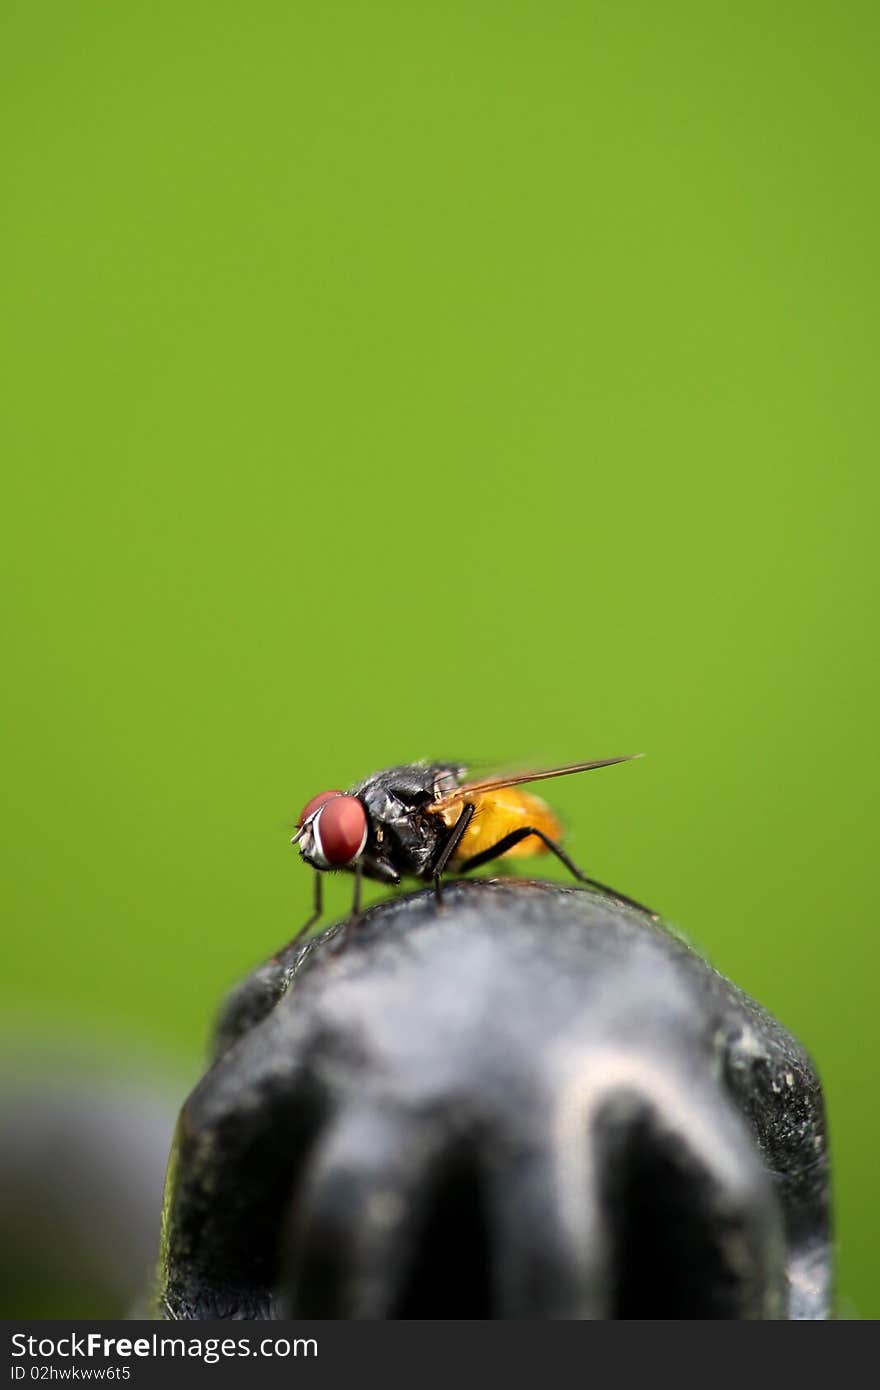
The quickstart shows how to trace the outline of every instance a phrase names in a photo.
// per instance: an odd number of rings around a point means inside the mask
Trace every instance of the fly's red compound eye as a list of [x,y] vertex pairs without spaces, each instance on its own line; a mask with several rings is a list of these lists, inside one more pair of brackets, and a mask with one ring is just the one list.
[[306,803],[301,813],[297,823],[298,828],[302,828],[306,821],[323,805],[330,800],[342,795],[341,791],[337,790],[332,790],[320,794],[314,797]]
[[358,858],[364,847],[367,837],[367,817],[362,803],[354,796],[337,794],[325,802],[313,824],[313,832],[323,854],[329,864],[339,867],[350,864]]

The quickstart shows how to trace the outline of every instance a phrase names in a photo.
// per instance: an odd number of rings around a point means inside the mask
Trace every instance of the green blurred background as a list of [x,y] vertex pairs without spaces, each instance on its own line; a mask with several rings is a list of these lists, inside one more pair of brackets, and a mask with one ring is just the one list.
[[[311,879],[287,843],[299,806],[317,791],[418,756],[564,761],[644,748],[646,761],[555,785],[574,855],[595,875],[657,906],[809,1045],[827,1086],[836,1174],[840,1293],[858,1314],[879,1315],[877,1166],[876,708],[878,78],[879,9],[872,3],[421,3],[5,3],[0,40],[2,122],[3,640],[3,1007],[9,1027],[95,1039],[108,1053],[150,1055],[176,1068],[184,1087],[199,1073],[210,1017],[225,989],[288,938],[309,909]],[[350,889],[334,881],[329,906],[342,912]]]

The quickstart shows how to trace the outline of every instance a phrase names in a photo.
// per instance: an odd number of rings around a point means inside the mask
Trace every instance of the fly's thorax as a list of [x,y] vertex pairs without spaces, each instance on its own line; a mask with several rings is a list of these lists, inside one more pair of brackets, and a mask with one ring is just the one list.
[[458,764],[434,762],[421,762],[392,767],[373,774],[351,789],[352,794],[357,795],[380,815],[392,810],[394,804],[412,809],[425,806],[450,791],[454,791],[465,771],[464,767]]
[[438,853],[438,836],[446,833],[439,819],[428,815],[426,809],[433,799],[432,785],[429,778],[420,796],[413,795],[412,800],[404,800],[401,793],[409,788],[391,787],[382,779],[376,779],[360,793],[368,812],[369,828],[367,856],[386,865],[401,876],[423,877],[427,874]]

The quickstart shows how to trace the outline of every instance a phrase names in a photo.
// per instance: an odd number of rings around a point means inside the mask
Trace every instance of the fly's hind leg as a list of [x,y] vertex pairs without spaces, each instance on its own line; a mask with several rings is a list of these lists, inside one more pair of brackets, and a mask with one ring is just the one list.
[[645,905],[584,874],[560,845],[536,827],[520,827],[506,835],[494,845],[464,861],[459,871],[464,873],[479,867],[495,858],[500,857],[529,836],[536,836],[568,869],[579,882],[596,889],[656,919],[658,914]]

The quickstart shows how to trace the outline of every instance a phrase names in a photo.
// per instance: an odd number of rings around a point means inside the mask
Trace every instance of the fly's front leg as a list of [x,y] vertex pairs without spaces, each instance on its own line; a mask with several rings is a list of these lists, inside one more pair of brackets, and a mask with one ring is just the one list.
[[298,931],[292,939],[294,942],[309,930],[322,915],[322,893],[323,885],[322,874],[315,870],[314,881],[313,913]]
[[654,918],[658,916],[652,909],[606,885],[585,875],[557,842],[553,840],[541,830],[534,827],[525,826],[518,828],[502,838],[494,845],[466,860],[460,867],[460,872],[465,873],[503,855],[529,836],[536,836],[568,869],[577,880],[602,892]]
[[438,905],[442,902],[441,876],[454,853],[474,815],[476,807],[470,803],[465,805],[448,838],[433,868],[433,876],[436,901]]
[[355,919],[360,916],[361,908],[362,862],[359,859],[354,870],[355,881],[351,914],[351,918]]
[[364,876],[376,879],[390,886],[396,886],[401,882],[400,875],[391,867],[379,860],[365,854],[354,866],[355,882],[350,920],[355,920],[361,915],[362,907],[362,883]]
[[386,863],[365,853],[359,862],[363,875],[390,886],[398,886],[402,880],[400,874]]

